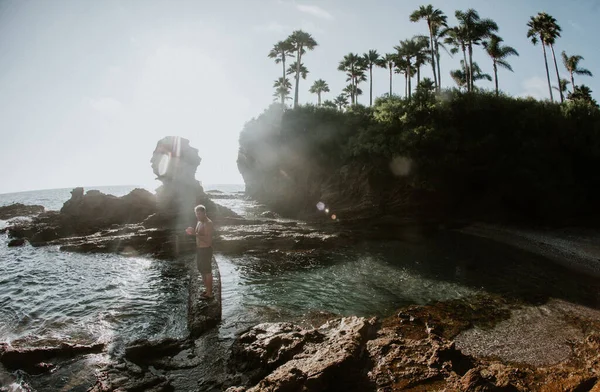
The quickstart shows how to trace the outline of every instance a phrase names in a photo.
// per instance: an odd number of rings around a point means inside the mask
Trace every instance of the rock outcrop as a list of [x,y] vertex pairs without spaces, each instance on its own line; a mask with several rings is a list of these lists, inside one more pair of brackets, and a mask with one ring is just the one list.
[[[599,387],[600,355],[600,312],[557,301],[538,307],[524,306],[495,297],[480,296],[474,298],[403,308],[395,316],[380,320],[351,317],[332,319],[319,328],[305,329],[291,323],[271,323],[258,325],[241,335],[233,345],[230,366],[231,370],[242,374],[240,385],[229,387],[228,392],[257,391],[398,391],[404,390],[501,391],[581,391]],[[519,324],[521,328],[527,328],[519,314],[524,312],[535,313],[554,323],[553,318],[560,317],[564,327],[577,329],[580,333],[566,342],[571,348],[571,354],[558,361],[540,366],[528,361],[520,363],[511,361],[510,351],[518,348],[510,346],[512,337],[499,335],[512,332],[505,327],[506,323]],[[472,333],[474,325],[491,335],[465,345],[461,335]],[[487,343],[496,352],[485,355],[473,355],[467,352],[476,352]],[[554,343],[562,343],[561,336],[557,336]],[[461,340],[461,347],[455,342]]]
[[6,220],[11,219],[16,217],[37,215],[44,212],[45,208],[39,205],[27,205],[19,203],[16,203],[5,206],[0,206],[0,220]]

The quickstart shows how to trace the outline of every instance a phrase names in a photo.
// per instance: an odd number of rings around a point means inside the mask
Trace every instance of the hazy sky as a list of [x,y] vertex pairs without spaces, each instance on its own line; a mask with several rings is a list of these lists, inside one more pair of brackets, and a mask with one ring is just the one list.
[[[157,140],[170,134],[188,138],[204,158],[196,176],[205,183],[242,183],[236,164],[239,133],[245,122],[262,111],[272,100],[272,85],[282,69],[266,57],[273,44],[298,28],[311,33],[320,45],[303,59],[310,72],[307,81],[301,81],[300,102],[316,102],[307,90],[315,79],[325,79],[333,91],[324,98],[333,98],[345,85],[345,75],[336,68],[344,54],[376,49],[381,53],[390,52],[399,40],[426,33],[426,23],[410,23],[407,16],[420,5],[428,2],[409,0],[323,0],[319,1],[265,0],[179,1],[129,0],[0,0],[0,193],[36,189],[97,185],[136,184],[157,187],[149,162]],[[513,0],[493,1],[439,0],[430,2],[448,14],[450,23],[455,25],[454,10],[472,7],[499,23],[501,36],[522,55],[510,60],[515,72],[499,71],[501,88],[514,95],[530,95],[544,99],[548,96],[541,46],[534,47],[526,38],[528,18],[542,10],[556,17],[564,31],[556,46],[557,55],[563,50],[586,57],[581,65],[600,76],[600,53],[598,47],[600,3],[595,0]],[[442,54],[442,77],[445,85],[453,85],[447,72],[458,67],[459,58]],[[374,75],[374,90],[379,96],[388,90],[387,72],[379,68]],[[598,78],[580,77],[575,80],[591,87],[597,100],[600,95]],[[491,61],[477,48],[474,57],[485,72],[491,73]],[[394,79],[399,92],[403,87],[402,75]],[[359,102],[368,103],[368,94],[359,98]]]

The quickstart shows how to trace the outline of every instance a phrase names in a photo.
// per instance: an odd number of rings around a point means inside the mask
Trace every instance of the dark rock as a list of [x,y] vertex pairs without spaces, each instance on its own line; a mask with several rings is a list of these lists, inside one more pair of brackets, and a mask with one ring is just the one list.
[[21,216],[27,216],[36,215],[44,212],[45,208],[39,205],[26,205],[19,203],[9,205],[0,207],[0,220],[6,220]]
[[13,347],[3,342],[0,346],[0,362],[8,369],[16,370],[21,369],[33,374],[50,369],[52,367],[46,364],[50,359],[61,358],[70,358],[78,355],[101,352],[104,348],[104,344],[82,345],[76,345],[64,343],[56,347],[43,347],[25,348]]
[[55,228],[44,228],[31,236],[30,240],[31,244],[35,246],[42,245],[48,242],[56,239],[60,237]]
[[7,246],[10,247],[16,247],[24,245],[26,241],[22,238],[17,238],[9,241]]
[[125,350],[125,358],[130,361],[142,365],[147,365],[151,364],[158,359],[165,356],[172,356],[180,352],[189,346],[189,341],[184,341],[170,338],[158,341],[138,340],[131,343]]

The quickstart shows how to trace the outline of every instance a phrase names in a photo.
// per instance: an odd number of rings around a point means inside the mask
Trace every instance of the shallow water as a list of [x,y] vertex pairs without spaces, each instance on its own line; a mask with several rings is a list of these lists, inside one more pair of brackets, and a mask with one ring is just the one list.
[[[430,237],[412,240],[358,243],[352,248],[302,253],[255,255],[250,254],[234,256],[216,253],[222,278],[223,322],[216,332],[219,340],[230,341],[238,332],[259,322],[281,320],[299,320],[321,311],[341,315],[380,316],[390,315],[401,306],[466,297],[479,292],[490,292],[514,296],[534,302],[554,297],[600,309],[600,281],[555,265],[545,259],[487,240],[452,232],[443,232]],[[6,247],[7,235],[0,235],[0,342],[26,339],[29,344],[66,341],[82,343],[107,341],[115,348],[138,338],[184,337],[186,332],[188,266],[181,262],[155,260],[151,258],[95,254],[86,255],[62,252],[54,247]],[[221,200],[248,216],[258,216],[262,209],[256,203],[235,199]],[[51,197],[44,191],[39,194],[29,193],[20,202],[37,203]],[[45,201],[47,206],[61,205],[62,201]],[[114,193],[126,194],[133,187],[125,187]],[[70,193],[63,191],[54,194],[67,199]],[[19,198],[11,194],[0,201]],[[227,344],[220,349],[225,353]]]

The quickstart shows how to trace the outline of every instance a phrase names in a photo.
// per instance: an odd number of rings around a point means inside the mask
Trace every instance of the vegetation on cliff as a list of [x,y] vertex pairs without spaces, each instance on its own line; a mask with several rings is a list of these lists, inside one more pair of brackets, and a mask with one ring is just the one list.
[[[347,195],[361,177],[359,173],[367,171],[368,191],[374,193],[402,189],[404,193],[424,192],[443,205],[444,210],[480,215],[509,212],[530,219],[552,222],[589,217],[599,210],[596,203],[600,182],[597,170],[600,164],[600,111],[594,104],[584,100],[568,101],[562,104],[496,95],[495,92],[464,92],[449,89],[436,94],[432,81],[425,79],[410,99],[392,96],[377,99],[372,108],[356,105],[345,111],[309,105],[290,110],[275,103],[257,118],[247,123],[240,137],[239,165],[251,195],[268,202],[277,200],[295,209],[314,208],[313,202],[323,199],[323,193]],[[355,198],[360,199],[366,192],[357,191]],[[377,203],[394,203],[380,199]]]

